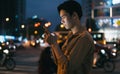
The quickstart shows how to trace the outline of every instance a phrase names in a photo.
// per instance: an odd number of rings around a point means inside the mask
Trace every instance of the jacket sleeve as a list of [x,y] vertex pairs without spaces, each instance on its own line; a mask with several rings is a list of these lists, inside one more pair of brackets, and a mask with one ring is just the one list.
[[[67,58],[66,57],[59,47],[56,45],[52,45],[52,53],[56,64],[65,64],[67,62]],[[60,54],[59,55],[59,56],[56,55]]]

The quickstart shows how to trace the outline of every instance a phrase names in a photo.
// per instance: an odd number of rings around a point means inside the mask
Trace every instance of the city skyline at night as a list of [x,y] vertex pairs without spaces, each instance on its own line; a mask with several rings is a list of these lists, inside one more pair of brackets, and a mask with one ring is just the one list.
[[[1,10],[0,15],[0,34],[8,35],[6,34],[12,35],[16,35],[20,24],[21,21],[22,23],[22,20],[25,20],[23,19],[25,15],[23,12],[26,11],[22,9],[26,7],[21,7],[24,6],[24,0],[19,0],[21,1],[17,0],[0,0],[0,12]],[[23,16],[20,16],[21,15]],[[6,20],[7,19],[9,20]]]

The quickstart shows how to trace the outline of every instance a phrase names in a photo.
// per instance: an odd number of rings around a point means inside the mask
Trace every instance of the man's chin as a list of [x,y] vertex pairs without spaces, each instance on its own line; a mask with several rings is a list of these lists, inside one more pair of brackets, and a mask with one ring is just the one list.
[[69,28],[65,28],[67,30],[71,30]]

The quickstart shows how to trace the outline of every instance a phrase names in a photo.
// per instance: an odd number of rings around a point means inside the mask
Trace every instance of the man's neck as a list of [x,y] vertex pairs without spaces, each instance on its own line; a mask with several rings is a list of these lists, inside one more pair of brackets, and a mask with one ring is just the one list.
[[81,33],[85,30],[84,26],[80,25],[76,26],[73,28],[71,30],[73,34],[80,33]]

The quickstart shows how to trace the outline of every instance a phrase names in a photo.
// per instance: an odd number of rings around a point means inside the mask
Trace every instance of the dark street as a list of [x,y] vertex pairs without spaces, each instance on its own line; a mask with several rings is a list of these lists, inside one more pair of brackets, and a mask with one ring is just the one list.
[[[0,74],[38,74],[37,71],[38,66],[37,63],[38,65],[39,56],[41,52],[42,49],[40,48],[27,48],[25,49],[21,49],[17,50],[16,54],[16,58],[15,56],[14,58],[16,62],[16,68],[12,71],[7,71],[6,68],[0,67]],[[120,62],[119,64],[120,60],[120,56],[118,56],[118,58],[116,60],[116,68],[114,72],[108,73],[104,72],[104,70],[102,69],[94,69],[92,70],[92,74],[120,74]]]
[[39,58],[40,52],[41,49],[39,48],[26,48],[24,49],[20,49],[16,51],[16,57],[14,57],[14,58],[16,62],[16,68],[12,71],[7,71],[6,68],[0,67],[0,74],[37,74],[37,66]]

